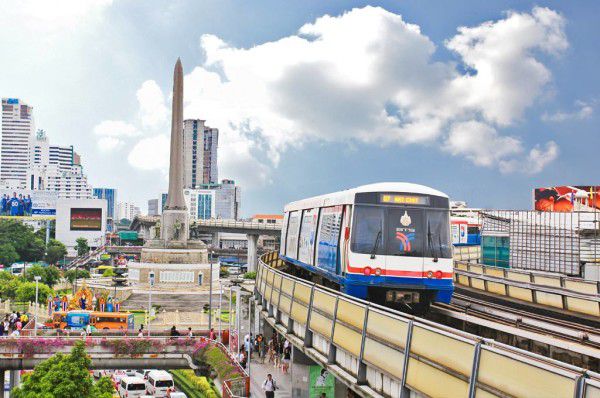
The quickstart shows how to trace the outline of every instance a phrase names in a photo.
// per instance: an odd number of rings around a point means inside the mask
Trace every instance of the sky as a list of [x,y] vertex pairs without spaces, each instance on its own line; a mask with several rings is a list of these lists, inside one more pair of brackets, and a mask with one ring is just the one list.
[[92,186],[117,188],[119,201],[134,201],[145,210],[147,201],[167,190],[172,72],[177,57],[181,57],[184,69],[184,117],[204,119],[209,126],[219,128],[218,177],[234,179],[242,189],[242,214],[279,213],[289,201],[375,182],[404,181],[431,186],[476,208],[531,209],[533,187],[596,184],[596,156],[600,143],[599,121],[600,81],[597,74],[600,3],[595,1],[379,1],[199,1],[67,0],[60,1],[24,0],[0,3],[0,97],[18,97],[33,107],[36,127],[45,130],[52,143],[75,146]]

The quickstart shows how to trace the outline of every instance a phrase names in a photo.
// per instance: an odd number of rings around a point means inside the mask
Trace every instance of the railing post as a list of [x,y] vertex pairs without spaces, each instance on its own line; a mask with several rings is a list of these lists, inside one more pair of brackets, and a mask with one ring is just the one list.
[[[281,317],[280,304],[282,292],[283,278],[284,280],[283,276],[280,281],[279,291],[279,295],[277,303],[277,312],[275,320],[276,318],[276,323],[281,323]],[[272,298],[272,293],[271,296]]]
[[361,341],[361,345],[359,357],[357,377],[357,384],[367,384],[367,365],[363,362],[366,338],[369,310],[370,307],[366,306],[365,311]]
[[335,326],[337,318],[337,313],[339,300],[339,296],[336,296],[336,299],[333,314],[332,325],[331,330],[330,343],[328,355],[328,364],[335,364],[337,351],[337,348],[334,343],[334,338]]
[[480,340],[475,346],[474,356],[473,361],[471,375],[469,382],[469,398],[475,398],[476,386],[478,377],[479,363],[480,362],[481,346],[482,344]]
[[310,323],[313,303],[315,286],[314,284],[311,289],[310,300],[309,299],[308,312],[307,321],[305,329],[304,343],[304,347],[307,348],[312,348],[313,338],[313,334],[311,330],[310,329]]
[[401,394],[401,398],[406,398],[410,397],[410,390],[406,386],[406,380],[407,376],[409,359],[410,355],[410,348],[412,339],[412,335],[414,324],[415,323],[411,320],[408,325],[407,334],[407,338],[405,346],[404,359],[402,376],[401,387],[402,385]]
[[[290,303],[290,307],[288,313],[288,321],[286,327],[287,333],[289,334],[293,334],[293,324],[294,320],[293,320],[291,315],[293,306],[294,304],[294,296],[296,287],[296,283],[294,283],[292,291]],[[281,292],[279,298],[280,299],[281,297]],[[283,284],[283,277],[282,279],[281,278]]]

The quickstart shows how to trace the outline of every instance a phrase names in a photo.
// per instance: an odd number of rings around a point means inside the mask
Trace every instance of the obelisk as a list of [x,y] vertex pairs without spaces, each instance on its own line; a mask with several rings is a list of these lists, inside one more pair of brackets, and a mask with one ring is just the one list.
[[164,242],[165,247],[176,248],[186,248],[189,231],[189,217],[183,195],[183,71],[181,61],[178,57],[174,70],[173,85],[172,120],[170,147],[169,185],[168,196],[162,216],[161,238]]
[[170,144],[170,159],[168,196],[165,209],[170,210],[177,210],[186,209],[185,202],[183,196],[183,105],[183,73],[181,61],[178,57],[174,71],[173,90],[172,113],[172,122]]

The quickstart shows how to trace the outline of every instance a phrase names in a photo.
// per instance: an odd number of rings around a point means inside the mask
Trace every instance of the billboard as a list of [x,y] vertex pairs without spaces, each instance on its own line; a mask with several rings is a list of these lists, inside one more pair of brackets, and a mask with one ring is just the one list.
[[534,209],[538,211],[555,212],[590,211],[596,211],[600,210],[600,186],[552,186],[554,187],[536,188],[534,191]]
[[56,206],[58,198],[58,192],[53,191],[35,190],[13,190],[5,189],[0,191],[0,217],[38,217],[42,218],[53,217],[56,215]]
[[101,231],[102,227],[102,208],[71,208],[70,217],[70,231]]
[[309,398],[335,398],[335,377],[324,368],[318,365],[309,365]]

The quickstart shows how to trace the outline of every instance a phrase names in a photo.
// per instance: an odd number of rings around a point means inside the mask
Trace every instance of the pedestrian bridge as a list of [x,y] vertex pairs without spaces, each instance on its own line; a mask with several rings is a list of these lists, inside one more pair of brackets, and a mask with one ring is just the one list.
[[256,283],[256,293],[260,301],[261,317],[292,343],[294,347],[331,372],[337,379],[362,397],[407,397],[417,395],[436,397],[522,397],[530,396],[551,397],[598,397],[600,393],[600,375],[589,371],[423,319],[411,316],[351,297],[280,272],[277,268],[281,263],[276,253],[269,253],[260,258]]

